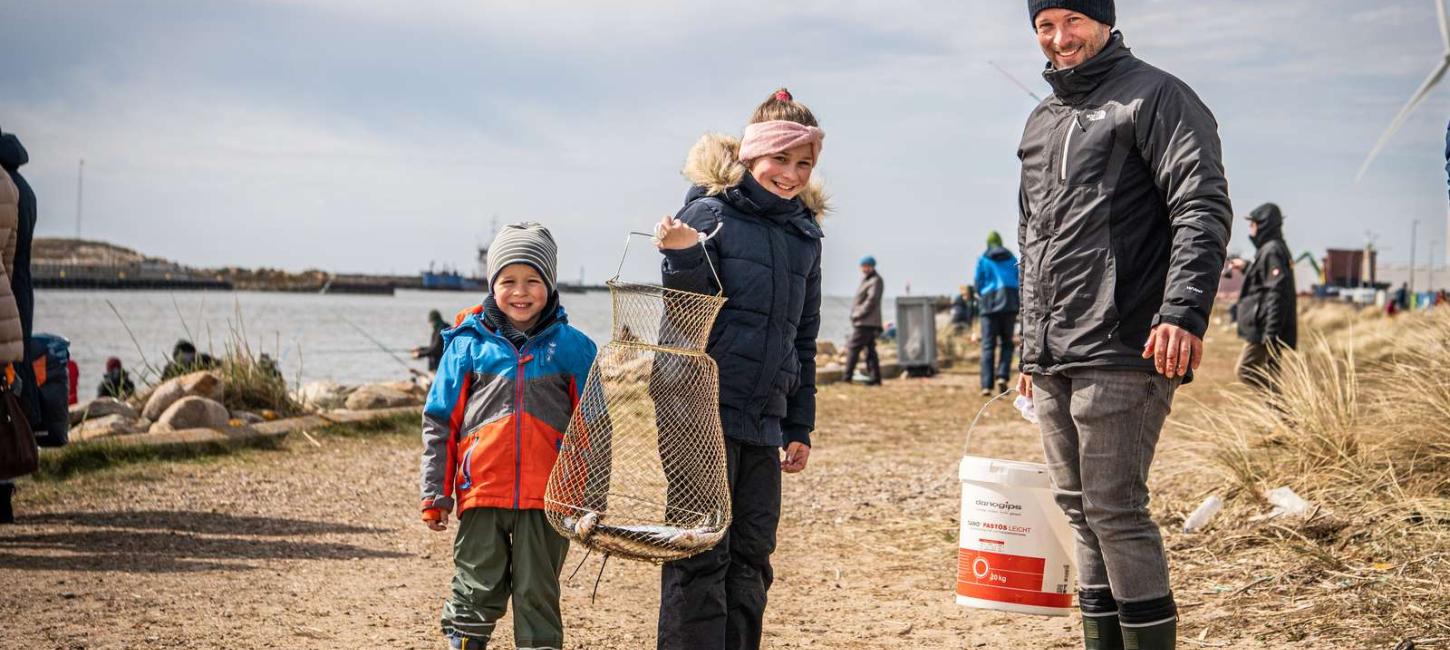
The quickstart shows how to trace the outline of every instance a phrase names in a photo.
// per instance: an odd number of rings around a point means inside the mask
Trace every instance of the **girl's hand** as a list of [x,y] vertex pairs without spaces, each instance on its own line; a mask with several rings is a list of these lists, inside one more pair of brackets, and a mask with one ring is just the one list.
[[655,228],[654,241],[659,250],[682,250],[699,245],[700,239],[699,232],[687,224],[670,216],[665,216]]
[[797,473],[803,471],[807,464],[811,449],[810,447],[800,442],[792,442],[786,447],[784,460],[781,463],[781,468],[783,472],[790,473]]

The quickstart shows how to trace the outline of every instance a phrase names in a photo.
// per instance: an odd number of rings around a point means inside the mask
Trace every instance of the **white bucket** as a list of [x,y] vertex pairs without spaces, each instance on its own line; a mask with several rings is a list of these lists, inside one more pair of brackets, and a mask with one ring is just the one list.
[[1066,616],[1071,610],[1076,581],[1073,557],[1073,535],[1067,519],[1053,499],[1049,475],[1044,464],[965,456],[961,461],[959,475],[962,486],[962,509],[956,599],[959,604],[976,608],[1048,616]]

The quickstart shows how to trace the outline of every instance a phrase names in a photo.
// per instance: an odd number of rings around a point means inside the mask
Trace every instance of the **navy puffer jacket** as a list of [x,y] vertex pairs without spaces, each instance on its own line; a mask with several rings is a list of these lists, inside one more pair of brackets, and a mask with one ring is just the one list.
[[815,422],[816,340],[820,325],[822,232],[815,217],[826,211],[822,189],[814,183],[793,200],[784,200],[761,187],[738,162],[738,141],[727,136],[707,135],[694,145],[683,173],[693,184],[677,217],[701,232],[710,232],[723,223],[723,230],[704,247],[665,252],[662,281],[667,288],[714,294],[719,288],[704,258],[707,250],[718,271],[727,300],[710,334],[707,350],[720,370],[721,417],[726,436],[747,444],[776,445],[797,441],[808,445]]

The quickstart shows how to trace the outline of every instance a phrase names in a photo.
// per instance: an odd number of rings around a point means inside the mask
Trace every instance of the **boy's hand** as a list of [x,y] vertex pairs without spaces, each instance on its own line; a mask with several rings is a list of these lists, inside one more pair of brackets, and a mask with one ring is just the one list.
[[445,531],[448,526],[448,512],[439,508],[430,508],[423,511],[423,520],[430,530],[437,532]]
[[811,449],[810,447],[800,442],[790,442],[786,449],[784,459],[781,463],[781,468],[783,472],[790,473],[797,473],[803,471],[807,464]]
[[654,241],[659,250],[683,250],[700,244],[700,233],[687,224],[670,216],[665,216],[655,228]]

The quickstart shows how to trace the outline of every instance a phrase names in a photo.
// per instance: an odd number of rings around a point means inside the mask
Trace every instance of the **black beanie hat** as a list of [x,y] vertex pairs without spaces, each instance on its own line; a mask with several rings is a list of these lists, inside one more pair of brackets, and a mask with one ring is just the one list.
[[1114,0],[1028,0],[1029,10],[1029,19],[1035,27],[1035,17],[1043,10],[1053,8],[1060,8],[1081,13],[1101,23],[1111,26],[1115,25],[1116,21]]

